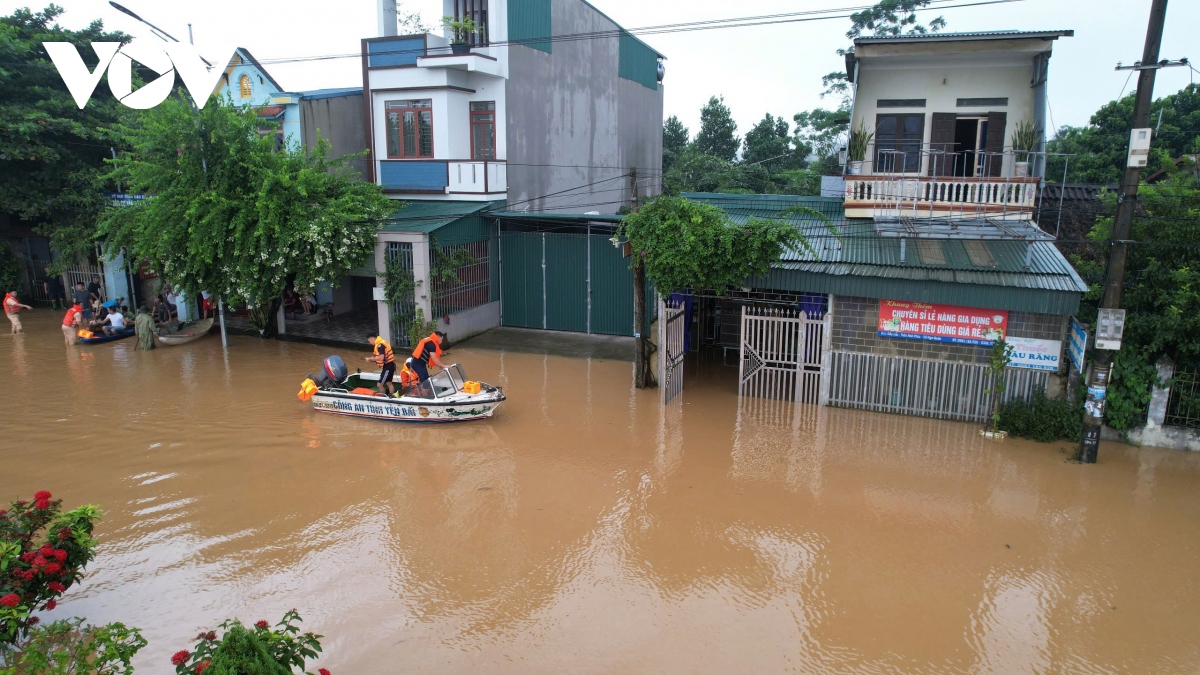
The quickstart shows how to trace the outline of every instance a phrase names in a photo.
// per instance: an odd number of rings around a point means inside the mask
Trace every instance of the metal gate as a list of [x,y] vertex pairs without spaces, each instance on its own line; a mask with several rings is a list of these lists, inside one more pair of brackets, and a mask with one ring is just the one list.
[[819,403],[823,372],[822,359],[828,327],[829,314],[823,319],[811,319],[803,310],[742,307],[739,373],[739,395],[815,404]]
[[662,404],[668,403],[682,392],[684,381],[684,370],[686,318],[685,305],[681,302],[674,305],[665,300],[660,300],[659,317],[659,339],[658,360]]

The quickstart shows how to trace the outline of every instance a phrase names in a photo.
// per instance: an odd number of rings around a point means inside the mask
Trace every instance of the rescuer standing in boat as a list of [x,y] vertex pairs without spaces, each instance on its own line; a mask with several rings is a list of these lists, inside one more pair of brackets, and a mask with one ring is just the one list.
[[368,342],[373,348],[373,355],[363,360],[376,363],[382,367],[378,388],[387,396],[392,396],[394,390],[392,381],[396,371],[395,357],[392,348],[389,343],[380,336],[374,333],[368,333]]
[[417,373],[420,383],[429,379],[428,366],[431,362],[434,366],[445,368],[445,365],[441,362],[440,357],[443,351],[442,347],[446,340],[446,334],[441,331],[434,331],[431,335],[421,340],[412,353],[412,369]]

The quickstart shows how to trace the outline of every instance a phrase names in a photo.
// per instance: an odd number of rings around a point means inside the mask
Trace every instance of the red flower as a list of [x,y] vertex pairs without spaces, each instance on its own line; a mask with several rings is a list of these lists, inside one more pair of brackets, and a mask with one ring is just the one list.
[[7,511],[2,509],[0,509],[0,519],[5,519],[7,516]]
[[66,587],[61,583],[56,581],[52,581],[47,584],[47,589],[57,593],[61,593],[65,591]]
[[171,663],[176,666],[183,665],[187,661],[190,656],[190,652],[186,650],[180,650],[171,657]]
[[26,624],[28,626],[33,626],[40,623],[40,618],[35,616],[27,619]]
[[44,490],[36,492],[34,496],[35,500],[49,500],[52,496],[50,492]]
[[20,556],[20,560],[27,563],[32,561],[37,555],[37,553],[33,551],[27,551]]
[[53,557],[59,561],[57,562],[64,563],[68,556],[67,551],[60,549],[56,549],[52,551]]
[[318,674],[321,675],[331,675],[329,670],[324,668],[319,668],[318,670]]
[[195,671],[196,675],[200,675],[208,668],[211,663],[209,660],[205,660],[196,664]]
[[68,527],[61,527],[58,532],[58,539],[61,541],[65,540],[71,537],[72,533],[71,529]]
[[204,634],[204,639],[208,641],[215,641],[217,638],[215,631],[210,631]]
[[32,568],[38,568],[43,566],[49,563],[47,559],[37,554],[34,558],[32,562]]
[[46,611],[52,610],[56,608],[56,600],[52,599],[46,603],[45,608]]
[[20,601],[20,597],[16,594],[10,593],[0,597],[0,606],[11,607],[16,607]]
[[34,505],[36,509],[41,510],[46,510],[50,508],[50,501],[47,499],[40,499],[35,501]]
[[270,626],[266,620],[259,620],[254,624],[256,628],[262,629],[266,629]]
[[42,571],[44,574],[53,576],[58,574],[62,568],[62,565],[56,562],[52,562],[44,565]]

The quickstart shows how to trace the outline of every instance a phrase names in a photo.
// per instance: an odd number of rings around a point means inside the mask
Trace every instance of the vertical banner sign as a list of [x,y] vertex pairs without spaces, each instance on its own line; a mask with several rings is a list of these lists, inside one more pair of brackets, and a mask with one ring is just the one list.
[[880,300],[878,331],[879,336],[972,345],[989,346],[1007,333],[1008,311],[888,300]]
[[1073,316],[1070,321],[1068,352],[1070,360],[1076,371],[1082,373],[1084,368],[1084,358],[1088,337],[1087,333],[1083,326]]

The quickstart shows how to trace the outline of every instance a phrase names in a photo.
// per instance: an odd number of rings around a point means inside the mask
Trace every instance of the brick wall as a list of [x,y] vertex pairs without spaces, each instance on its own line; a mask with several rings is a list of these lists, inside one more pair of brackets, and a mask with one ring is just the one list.
[[[832,323],[831,348],[835,351],[867,353],[918,359],[985,364],[989,348],[985,347],[877,336],[879,308],[879,299],[845,296],[834,296],[832,307]],[[1068,317],[1058,315],[1009,312],[1009,334],[1015,337],[1060,340],[1065,340]]]

